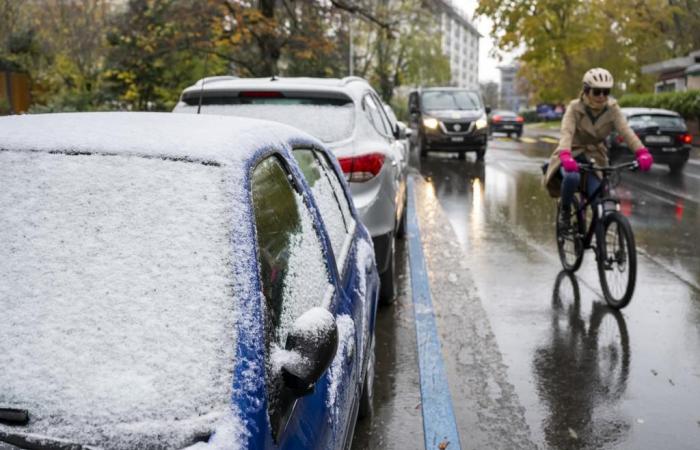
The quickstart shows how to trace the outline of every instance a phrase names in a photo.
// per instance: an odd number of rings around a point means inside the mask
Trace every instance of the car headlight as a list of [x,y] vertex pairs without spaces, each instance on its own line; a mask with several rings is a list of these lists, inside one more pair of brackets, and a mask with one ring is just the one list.
[[485,128],[487,125],[487,121],[485,118],[481,118],[477,120],[475,124],[477,130]]
[[424,118],[423,120],[423,124],[426,128],[431,129],[435,129],[439,126],[439,121],[437,119],[429,117],[430,118]]

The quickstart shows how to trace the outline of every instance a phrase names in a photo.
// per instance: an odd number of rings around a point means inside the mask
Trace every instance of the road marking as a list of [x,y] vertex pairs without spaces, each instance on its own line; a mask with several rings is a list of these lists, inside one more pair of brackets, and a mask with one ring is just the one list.
[[408,182],[408,239],[411,282],[418,351],[421,392],[421,400],[425,445],[425,449],[449,448],[443,445],[448,444],[450,450],[459,450],[461,447],[442,355],[432,303],[430,288],[421,241],[415,202],[414,181],[410,176]]
[[560,141],[556,139],[551,137],[543,136],[541,136],[540,135],[539,140],[546,143],[554,144],[558,144],[559,142]]
[[537,142],[537,140],[529,137],[524,136],[526,137],[521,137],[520,140],[525,143],[529,144],[533,144]]

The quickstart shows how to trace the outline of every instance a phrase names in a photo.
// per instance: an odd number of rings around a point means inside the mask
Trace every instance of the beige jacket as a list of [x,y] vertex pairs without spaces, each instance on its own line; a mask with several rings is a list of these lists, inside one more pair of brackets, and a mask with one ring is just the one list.
[[604,140],[614,129],[624,138],[630,149],[636,150],[644,146],[629,126],[616,100],[610,98],[603,112],[596,117],[585,105],[583,99],[577,99],[570,102],[562,120],[560,141],[557,148],[550,157],[549,165],[543,179],[543,183],[552,197],[560,197],[561,181],[557,175],[560,165],[559,154],[562,149],[570,149],[574,158],[583,153],[597,165],[607,165],[608,161],[607,150],[604,144]]

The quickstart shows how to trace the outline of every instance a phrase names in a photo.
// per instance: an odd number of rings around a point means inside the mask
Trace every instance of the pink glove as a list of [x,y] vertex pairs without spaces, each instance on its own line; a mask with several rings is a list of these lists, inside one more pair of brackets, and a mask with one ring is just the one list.
[[560,150],[559,157],[562,166],[566,172],[578,172],[579,168],[577,162],[573,158],[569,149]]
[[653,163],[653,158],[647,148],[641,146],[635,153],[637,162],[640,170],[645,172],[649,170]]

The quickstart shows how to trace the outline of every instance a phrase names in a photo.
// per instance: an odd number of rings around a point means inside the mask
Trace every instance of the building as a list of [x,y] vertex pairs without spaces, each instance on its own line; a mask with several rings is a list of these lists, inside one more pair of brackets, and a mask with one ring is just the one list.
[[690,53],[689,56],[670,59],[652,64],[642,66],[642,73],[655,75],[657,78],[655,85],[655,92],[661,92],[684,91],[691,89],[700,89],[700,49]]
[[528,107],[527,97],[522,95],[518,92],[517,72],[519,67],[517,63],[509,65],[506,65],[498,67],[501,73],[500,78],[500,94],[499,103],[501,108],[513,111],[519,111]]
[[479,89],[478,75],[479,59],[479,40],[482,36],[463,13],[450,0],[433,0],[434,10],[442,35],[442,48],[444,53],[448,58],[450,62],[452,85],[472,89]]

